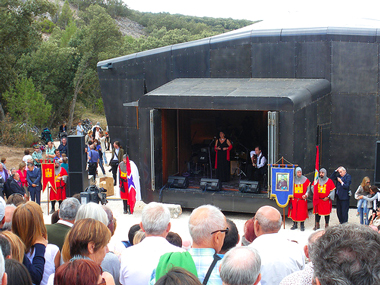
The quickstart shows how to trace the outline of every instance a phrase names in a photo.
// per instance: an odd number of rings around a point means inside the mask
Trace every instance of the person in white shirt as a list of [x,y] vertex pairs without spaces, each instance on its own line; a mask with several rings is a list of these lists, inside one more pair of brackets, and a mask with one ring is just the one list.
[[33,160],[32,155],[31,157],[30,152],[27,148],[24,152],[24,156],[22,160],[24,161],[22,162],[25,162],[26,165],[28,162],[28,160]]
[[77,135],[83,135],[84,130],[81,124],[81,121],[79,121],[77,127],[76,126]]
[[305,265],[304,254],[302,248],[296,243],[288,240],[278,233],[282,224],[282,218],[280,212],[272,206],[263,206],[256,212],[254,224],[254,230],[257,237],[249,246],[258,250],[261,258],[261,285],[278,285],[284,277],[296,271],[303,270]]
[[261,147],[257,146],[254,151],[250,151],[251,164],[248,164],[247,172],[249,181],[250,180],[259,181],[259,189],[264,190],[261,188],[265,185],[264,176],[267,172],[267,160],[263,154],[262,151]]
[[163,254],[170,252],[180,252],[184,250],[171,244],[165,239],[171,227],[170,218],[170,211],[166,206],[160,203],[152,202],[144,207],[142,214],[141,229],[145,232],[146,236],[141,242],[133,246],[127,248],[121,253],[120,283],[124,285],[131,284],[137,285],[142,284],[149,284],[150,278],[153,271],[156,268],[160,258]]

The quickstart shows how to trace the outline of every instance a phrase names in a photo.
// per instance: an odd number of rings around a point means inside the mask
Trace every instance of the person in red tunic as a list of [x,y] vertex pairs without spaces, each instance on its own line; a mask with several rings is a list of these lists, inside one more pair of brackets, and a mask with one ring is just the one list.
[[52,208],[50,212],[50,214],[54,213],[55,209],[55,202],[58,201],[59,205],[60,206],[63,200],[66,199],[66,186],[68,175],[67,171],[62,167],[61,168],[60,163],[58,159],[56,159],[55,162],[55,183],[56,188],[50,190],[50,199]]
[[292,225],[291,230],[297,229],[297,222],[301,222],[300,227],[301,231],[305,231],[304,222],[308,217],[307,194],[310,188],[310,183],[309,179],[302,175],[302,170],[299,166],[296,169],[296,176],[294,182],[294,191],[293,198],[290,200],[288,212],[288,217],[293,220],[293,227]]
[[315,215],[315,226],[312,230],[316,230],[320,228],[320,220],[321,216],[325,216],[325,227],[327,228],[329,224],[329,221],[332,208],[332,201],[335,195],[335,184],[331,179],[327,177],[327,173],[326,169],[322,168],[319,172],[319,177],[316,185],[313,186],[313,205],[314,209],[313,212]]

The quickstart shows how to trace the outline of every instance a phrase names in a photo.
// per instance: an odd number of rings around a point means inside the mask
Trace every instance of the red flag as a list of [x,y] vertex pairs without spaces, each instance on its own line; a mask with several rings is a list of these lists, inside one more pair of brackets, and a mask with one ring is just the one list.
[[55,170],[54,163],[43,163],[41,164],[42,180],[42,189],[44,192],[46,188],[49,187],[55,191],[56,186],[55,183]]
[[317,181],[319,177],[319,146],[316,146],[316,156],[315,171],[314,180],[313,185],[316,185],[317,183]]

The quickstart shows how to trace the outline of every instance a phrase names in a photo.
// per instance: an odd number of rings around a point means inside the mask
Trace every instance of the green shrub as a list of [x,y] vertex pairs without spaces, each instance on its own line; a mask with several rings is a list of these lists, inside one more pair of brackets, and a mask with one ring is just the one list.
[[40,29],[42,33],[49,33],[49,34],[53,32],[54,27],[56,27],[56,25],[51,21],[47,19],[45,19],[41,22],[40,23]]

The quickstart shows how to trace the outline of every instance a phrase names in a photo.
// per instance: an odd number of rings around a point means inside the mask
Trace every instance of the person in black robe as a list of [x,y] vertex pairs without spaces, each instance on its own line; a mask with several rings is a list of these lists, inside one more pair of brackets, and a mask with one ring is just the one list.
[[219,138],[218,139],[215,143],[215,147],[216,155],[215,160],[216,178],[220,180],[220,182],[228,182],[230,179],[230,150],[232,149],[232,145],[230,141],[225,137],[225,134],[222,130],[219,134]]

